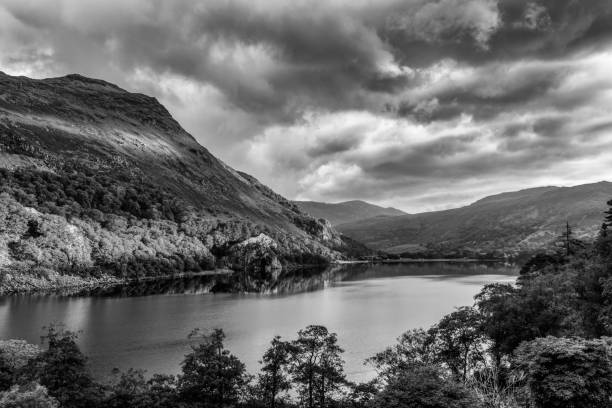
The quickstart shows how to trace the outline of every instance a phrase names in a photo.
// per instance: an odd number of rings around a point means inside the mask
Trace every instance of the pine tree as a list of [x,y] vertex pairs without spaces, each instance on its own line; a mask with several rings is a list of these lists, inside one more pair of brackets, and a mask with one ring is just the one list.
[[566,256],[570,256],[570,244],[572,233],[572,231],[568,221],[566,221],[566,229],[564,234],[565,242],[565,246]]
[[607,204],[609,208],[604,212],[605,216],[604,226],[605,224],[607,228],[612,226],[612,199],[610,200],[608,200],[606,204]]
[[612,238],[607,230],[609,225],[605,222],[602,224],[595,242],[595,247],[597,254],[605,258],[609,257],[612,252]]
[[568,257],[574,253],[575,246],[579,244],[579,241],[574,238],[573,231],[568,221],[566,221],[566,225],[559,239],[558,245],[563,247],[562,251],[564,256]]

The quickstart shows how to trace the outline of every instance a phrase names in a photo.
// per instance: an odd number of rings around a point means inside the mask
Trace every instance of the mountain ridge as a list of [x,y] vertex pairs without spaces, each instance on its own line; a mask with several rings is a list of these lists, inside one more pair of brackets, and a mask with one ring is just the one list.
[[293,201],[302,211],[311,215],[316,218],[322,218],[328,220],[332,225],[336,225],[365,218],[370,218],[376,216],[389,216],[406,215],[406,213],[392,207],[384,207],[376,205],[360,200],[351,200],[337,203],[328,203],[312,201]]
[[464,253],[470,255],[514,256],[521,253],[545,249],[556,241],[567,221],[572,225],[576,238],[593,239],[601,224],[606,201],[612,198],[612,183],[607,181],[592,183],[569,187],[545,186],[497,194],[480,199],[468,205],[458,208],[392,217],[373,218],[337,225],[339,231],[375,249],[387,251],[392,253],[419,254],[433,253],[453,256]]

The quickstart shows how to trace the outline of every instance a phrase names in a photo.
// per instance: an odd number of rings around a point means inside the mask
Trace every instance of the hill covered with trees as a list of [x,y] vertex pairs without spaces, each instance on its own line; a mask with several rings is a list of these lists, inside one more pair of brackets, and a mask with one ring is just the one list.
[[468,256],[516,257],[524,254],[533,254],[550,246],[562,232],[566,222],[570,223],[576,237],[587,240],[595,239],[601,222],[602,206],[612,195],[612,182],[601,182],[570,187],[541,187],[489,196],[464,207],[440,211],[391,217],[376,217],[338,225],[337,230],[375,249],[411,257],[428,256],[457,257]]
[[111,281],[221,268],[239,269],[257,279],[270,280],[284,268],[299,264],[320,264],[344,257],[347,252],[362,251],[363,247],[351,240],[346,240],[328,224],[303,213],[293,204],[248,175],[233,170],[212,155],[184,130],[154,98],[128,92],[109,83],[76,75],[40,80],[0,75],[0,292],[102,281]]

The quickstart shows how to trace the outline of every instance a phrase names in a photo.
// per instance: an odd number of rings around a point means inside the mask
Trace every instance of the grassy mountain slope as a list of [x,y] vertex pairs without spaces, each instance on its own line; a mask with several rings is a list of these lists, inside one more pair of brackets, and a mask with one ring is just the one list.
[[330,225],[304,214],[292,203],[269,189],[252,177],[231,169],[194,140],[153,97],[128,92],[108,82],[75,75],[41,80],[10,76],[0,73],[0,268],[6,281],[27,275],[40,279],[61,275],[129,277],[209,269],[214,266],[239,268],[264,274],[288,264],[324,262],[341,257],[346,245],[341,236]]
[[316,218],[322,218],[328,220],[333,225],[337,225],[356,221],[378,216],[392,216],[407,215],[403,211],[390,207],[385,208],[362,201],[356,200],[337,203],[326,203],[311,201],[296,201],[294,202],[302,211],[311,215]]
[[593,238],[600,226],[606,201],[612,198],[612,183],[601,182],[571,187],[542,187],[500,194],[484,198],[470,205],[455,209],[394,217],[379,217],[338,225],[338,229],[347,235],[373,248],[399,253],[429,250],[438,253],[447,254],[462,250],[475,253],[513,254],[542,248],[556,240],[568,220],[578,238]]

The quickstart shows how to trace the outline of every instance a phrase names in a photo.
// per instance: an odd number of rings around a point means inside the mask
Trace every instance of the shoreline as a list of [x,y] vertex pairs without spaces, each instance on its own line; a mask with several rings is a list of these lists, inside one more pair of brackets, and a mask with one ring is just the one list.
[[489,258],[485,259],[465,258],[403,258],[401,259],[395,259],[375,260],[371,261],[367,260],[341,261],[336,261],[332,263],[337,264],[341,265],[346,264],[348,265],[353,264],[379,264],[402,263],[420,263],[443,262],[471,263],[486,262],[508,262],[504,259],[499,259]]
[[229,276],[235,272],[229,269],[217,269],[194,272],[180,273],[168,275],[125,279],[116,277],[111,275],[103,275],[99,278],[95,278],[91,277],[87,278],[76,276],[56,274],[52,279],[46,279],[41,277],[25,276],[17,276],[9,275],[10,278],[0,283],[0,297],[40,294],[51,294],[63,291],[71,291],[88,290],[116,286],[126,286],[133,283],[144,282],[149,282],[164,279],[177,279],[204,276]]
[[[162,280],[190,278],[202,276],[230,276],[237,271],[226,268],[221,269],[187,272],[158,276],[148,276],[126,279],[107,274],[97,278],[55,274],[48,278],[28,275],[18,275],[6,274],[0,285],[0,297],[27,295],[60,293],[64,291],[71,291],[92,290],[100,288],[107,288],[117,286],[127,286],[131,284],[142,282],[152,282]],[[364,260],[338,260],[330,262],[327,266],[340,265],[381,264],[410,264],[444,262],[453,263],[505,262],[500,259],[442,258],[428,259],[415,259],[405,258],[399,259],[376,260],[372,261]],[[319,268],[323,265],[305,265],[297,266],[293,265],[287,268],[285,272],[289,272],[301,269]]]

